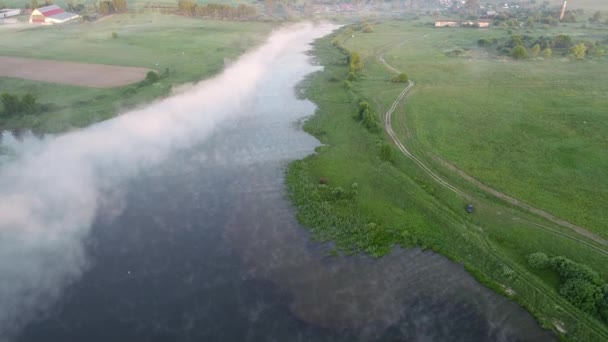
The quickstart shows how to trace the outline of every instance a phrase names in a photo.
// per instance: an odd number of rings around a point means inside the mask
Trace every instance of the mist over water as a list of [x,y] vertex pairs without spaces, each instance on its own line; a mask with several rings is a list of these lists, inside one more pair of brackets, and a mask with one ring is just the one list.
[[300,25],[274,33],[268,44],[246,56],[219,77],[184,90],[172,98],[79,132],[40,141],[3,139],[13,154],[0,168],[0,340],[13,338],[17,341],[335,341],[547,341],[552,339],[523,309],[476,283],[462,267],[439,255],[417,249],[397,249],[384,258],[328,256],[330,247],[313,243],[307,231],[296,222],[284,187],[284,172],[288,162],[309,155],[320,142],[299,129],[297,123],[315,111],[313,103],[295,98],[294,87],[305,75],[317,70],[304,53],[313,39],[331,32],[332,26]]
[[311,41],[330,32],[334,27],[327,25],[301,24],[275,31],[265,44],[256,50],[245,55],[218,76],[193,86],[189,90],[143,108],[79,131],[39,141],[26,137],[24,142],[18,143],[9,139],[4,139],[5,148],[10,151],[11,157],[0,164],[0,291],[0,340],[9,340],[28,322],[55,301],[66,286],[76,281],[89,264],[83,245],[100,206],[111,208],[116,215],[122,210],[120,184],[137,175],[139,171],[157,165],[173,152],[204,140],[222,122],[251,114],[251,106],[256,90],[263,78],[272,72],[275,61],[286,53],[302,52],[308,49]]

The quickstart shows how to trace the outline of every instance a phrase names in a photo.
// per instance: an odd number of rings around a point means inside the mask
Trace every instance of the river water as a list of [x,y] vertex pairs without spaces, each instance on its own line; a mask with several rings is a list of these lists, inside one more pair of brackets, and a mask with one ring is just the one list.
[[[308,101],[296,99],[294,87],[305,75],[316,70],[302,50],[282,49],[273,61],[272,72],[259,77],[254,95],[240,106],[248,115],[225,116],[205,138],[182,144],[123,177],[115,177],[101,188],[93,223],[81,241],[87,261],[80,276],[64,285],[60,296],[33,317],[17,336],[18,341],[416,341],[545,341],[553,339],[526,311],[478,284],[458,265],[439,255],[417,249],[397,249],[382,259],[373,259],[365,256],[329,257],[330,246],[313,243],[306,229],[297,223],[286,194],[283,175],[288,162],[311,154],[319,142],[301,130],[302,119],[314,113],[315,106]],[[306,43],[328,32],[326,27],[298,38]],[[200,103],[200,114],[205,115],[205,103]]]

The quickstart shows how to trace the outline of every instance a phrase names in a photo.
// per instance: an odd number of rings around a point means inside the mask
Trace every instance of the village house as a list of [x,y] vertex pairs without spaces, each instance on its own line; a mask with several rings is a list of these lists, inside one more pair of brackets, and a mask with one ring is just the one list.
[[74,13],[66,12],[63,9],[56,5],[47,6],[35,9],[32,11],[29,22],[31,24],[44,24],[48,25],[53,24],[59,24],[64,23],[68,21],[76,19],[80,17],[79,15]]

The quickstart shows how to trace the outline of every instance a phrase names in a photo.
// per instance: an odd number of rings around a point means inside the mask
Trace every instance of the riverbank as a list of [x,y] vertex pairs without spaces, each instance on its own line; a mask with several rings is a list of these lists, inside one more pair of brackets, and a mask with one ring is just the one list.
[[7,56],[144,68],[157,71],[159,78],[125,86],[103,89],[73,86],[12,78],[0,77],[0,90],[21,97],[29,93],[33,95],[41,108],[35,112],[8,116],[0,114],[0,130],[29,129],[39,133],[60,133],[108,119],[142,105],[170,95],[175,87],[199,81],[218,73],[229,63],[248,50],[261,44],[275,25],[271,23],[204,20],[181,16],[144,12],[117,14],[101,22],[83,23],[75,25],[41,27],[33,29],[14,31],[0,31],[0,42],[3,46],[2,56]]
[[[363,55],[366,72],[355,79],[348,80],[347,52],[331,44],[347,41],[351,35],[341,32],[317,41],[314,53],[325,69],[309,78],[306,95],[319,106],[316,114],[304,124],[305,129],[326,145],[318,148],[316,154],[291,164],[287,174],[287,183],[292,199],[298,210],[298,219],[312,230],[318,240],[336,242],[334,254],[363,252],[378,256],[386,255],[394,245],[427,247],[460,263],[482,283],[517,302],[533,314],[544,327],[567,339],[600,340],[608,336],[606,326],[579,310],[559,294],[559,278],[553,272],[533,270],[527,263],[527,255],[540,251],[553,255],[562,255],[587,265],[606,277],[606,254],[601,246],[581,236],[487,195],[461,181],[456,183],[470,199],[464,198],[437,183],[417,165],[391,147],[386,151],[391,140],[380,130],[371,130],[359,120],[359,102],[363,100],[369,103],[378,121],[404,88],[389,81],[393,74],[376,60],[385,37],[396,37],[389,27],[398,25],[389,22],[381,28],[384,37],[363,36],[369,53]],[[463,209],[471,199],[476,205],[476,213],[468,216]],[[349,41],[347,46],[351,49],[358,44]],[[397,122],[403,126],[403,117],[397,117]],[[539,225],[550,229],[539,229]]]

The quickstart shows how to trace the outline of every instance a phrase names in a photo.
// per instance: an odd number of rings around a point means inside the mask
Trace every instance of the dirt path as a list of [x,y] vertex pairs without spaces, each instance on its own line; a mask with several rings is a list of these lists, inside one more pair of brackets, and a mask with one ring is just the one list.
[[[608,246],[608,241],[577,225],[571,223],[541,209],[535,207],[486,185],[452,165],[446,161],[440,160],[442,164],[459,175],[479,189],[489,194],[527,211],[542,217],[558,225],[569,229],[603,246]],[[383,123],[384,129],[401,152],[416,163],[438,183],[467,199],[472,199],[472,197],[449,183],[443,179],[434,172],[419,159],[410,152],[401,142],[393,130],[391,118],[398,105],[413,86],[414,82],[410,81],[404,89],[393,103],[389,110],[385,113]],[[534,223],[519,217],[514,216],[513,219],[528,222],[542,229],[564,236],[593,248],[594,250],[599,251],[604,255],[608,255],[605,250],[592,245],[585,241],[568,235],[549,227]],[[378,56],[378,60],[388,69],[397,74],[402,72],[386,62],[383,53]]]
[[12,57],[6,57],[0,56],[0,76],[55,83],[78,86],[98,88],[109,88],[122,86],[134,83],[143,80],[150,69],[130,67],[95,64],[91,64],[63,61],[58,61]]

